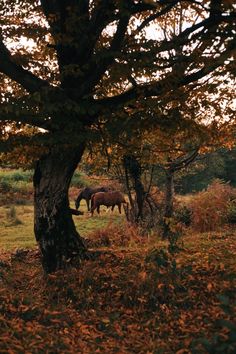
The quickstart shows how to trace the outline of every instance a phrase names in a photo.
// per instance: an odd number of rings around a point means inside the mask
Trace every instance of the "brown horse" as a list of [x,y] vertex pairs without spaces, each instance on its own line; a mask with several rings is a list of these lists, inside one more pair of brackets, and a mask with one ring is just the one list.
[[100,187],[94,188],[86,187],[82,189],[79,194],[75,201],[75,206],[76,210],[79,208],[81,200],[84,199],[85,199],[87,206],[88,211],[90,211],[90,203],[91,197],[94,193],[101,192],[106,192],[110,190],[110,188],[108,187]]
[[105,192],[98,192],[92,195],[91,200],[91,212],[92,216],[95,209],[97,209],[98,215],[100,212],[100,206],[103,205],[108,207],[112,206],[111,210],[113,211],[115,206],[117,205],[119,210],[119,213],[121,213],[121,204],[123,203],[127,203],[123,195],[120,191],[109,191]]

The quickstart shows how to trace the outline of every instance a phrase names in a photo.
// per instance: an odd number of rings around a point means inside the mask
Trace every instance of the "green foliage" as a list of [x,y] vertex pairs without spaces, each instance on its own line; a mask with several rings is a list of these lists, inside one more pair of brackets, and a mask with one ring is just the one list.
[[24,170],[20,169],[14,170],[8,170],[0,169],[0,179],[1,183],[4,182],[8,182],[10,183],[22,181],[27,182],[31,182],[32,180],[33,175],[33,171],[29,170]]
[[5,192],[9,192],[11,190],[11,186],[10,182],[2,180],[0,182],[0,189],[3,193]]
[[76,188],[81,188],[86,187],[90,185],[90,183],[86,177],[85,173],[84,173],[80,171],[76,171],[73,176],[73,177],[71,181],[71,186],[78,187]]
[[177,192],[185,194],[187,193],[191,193],[192,191],[197,192],[207,188],[208,185],[212,183],[213,180],[220,177],[220,178],[224,179],[224,173],[225,163],[224,159],[219,152],[215,152],[207,154],[191,165],[182,173],[178,177],[176,184],[177,184],[176,189]]
[[231,150],[229,149],[219,149],[212,153],[207,154],[205,157],[194,163],[187,168],[187,170],[177,176],[176,183],[176,192],[178,193],[185,194],[193,192],[197,192],[207,188],[207,186],[213,182],[217,178],[221,179],[228,182],[233,186],[236,186],[236,173],[234,168],[236,161],[236,150],[235,148]]
[[0,188],[3,192],[4,193],[12,191],[13,192],[26,192],[31,189],[32,189],[32,181],[33,171],[29,170],[24,170],[20,169],[14,170],[8,170],[1,169],[0,172]]

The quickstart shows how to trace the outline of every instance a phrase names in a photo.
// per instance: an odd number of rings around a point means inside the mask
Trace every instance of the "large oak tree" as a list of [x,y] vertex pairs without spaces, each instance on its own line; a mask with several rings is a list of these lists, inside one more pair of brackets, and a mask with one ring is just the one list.
[[[1,146],[5,151],[18,145],[24,146],[38,157],[35,167],[34,179],[35,197],[35,235],[41,251],[43,266],[46,272],[51,272],[63,267],[73,255],[86,256],[87,250],[75,228],[69,207],[68,190],[71,178],[84,152],[87,143],[92,140],[103,115],[108,117],[112,128],[127,130],[137,126],[142,130],[142,114],[136,123],[127,124],[127,110],[147,106],[149,99],[156,99],[156,104],[165,102],[168,106],[168,100],[183,88],[190,90],[203,82],[208,83],[212,94],[217,94],[217,85],[213,86],[215,78],[225,75],[228,79],[235,74],[236,28],[236,8],[232,1],[214,0],[197,1],[165,0],[154,1],[138,0],[14,0],[2,0],[0,6],[1,31],[0,39],[1,107],[0,105]],[[181,25],[176,32],[170,31],[177,16],[182,16]],[[23,127],[36,127],[25,135]]]

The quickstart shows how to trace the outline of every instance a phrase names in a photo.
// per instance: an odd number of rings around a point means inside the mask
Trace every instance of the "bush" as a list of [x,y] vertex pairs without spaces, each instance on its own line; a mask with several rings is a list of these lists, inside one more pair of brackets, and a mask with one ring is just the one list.
[[4,180],[1,180],[0,183],[0,191],[2,191],[4,193],[9,192],[11,189],[11,184],[8,182]]
[[236,224],[236,200],[232,200],[234,201],[230,201],[227,207],[227,219],[228,223],[232,224]]
[[0,178],[1,182],[13,183],[18,181],[31,182],[32,180],[33,172],[30,170],[24,171],[21,169],[17,170],[0,170]]
[[30,182],[32,179],[32,172],[28,171],[24,171],[20,170],[15,172],[11,175],[11,179],[14,181],[19,181]]
[[17,170],[0,170],[0,189],[3,193],[14,192],[21,192],[26,193],[32,189],[32,171],[24,171],[21,169]]
[[175,210],[174,217],[176,220],[177,221],[185,225],[185,226],[189,226],[191,224],[191,220],[192,212],[190,208],[189,208],[185,205],[181,205]]
[[228,221],[228,209],[229,201],[235,198],[236,192],[229,184],[217,179],[212,184],[208,186],[207,190],[201,192],[195,195],[189,203],[188,207],[192,210],[191,225],[193,229],[199,232],[203,232],[214,231]]
[[112,246],[124,247],[124,246],[128,247],[131,245],[147,243],[147,239],[141,236],[139,228],[130,224],[126,223],[122,224],[114,224],[110,223],[106,226],[91,232],[87,236],[86,243],[88,247],[92,248],[103,247],[114,247]]
[[71,186],[75,187],[80,188],[88,187],[90,184],[87,179],[85,174],[81,172],[76,171],[73,176],[71,183]]
[[8,222],[8,226],[16,226],[22,224],[22,221],[17,217],[17,213],[15,207],[13,206],[11,206],[9,210],[8,210],[6,214]]

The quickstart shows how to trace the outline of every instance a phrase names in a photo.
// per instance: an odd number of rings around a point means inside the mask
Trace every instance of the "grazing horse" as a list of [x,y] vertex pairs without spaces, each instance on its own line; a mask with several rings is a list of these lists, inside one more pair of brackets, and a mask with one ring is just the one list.
[[108,207],[112,206],[111,210],[113,211],[115,206],[117,205],[119,210],[119,213],[121,213],[121,204],[123,203],[127,203],[123,195],[120,191],[109,191],[105,192],[98,192],[92,195],[91,200],[91,212],[92,216],[95,209],[97,209],[98,215],[100,212],[100,205],[103,205]]
[[75,201],[75,207],[77,211],[80,205],[80,201],[83,199],[87,200],[86,201],[88,211],[90,211],[90,203],[91,197],[94,193],[101,192],[105,192],[110,190],[110,188],[106,187],[99,187],[95,188],[85,187],[80,192],[76,200]]

